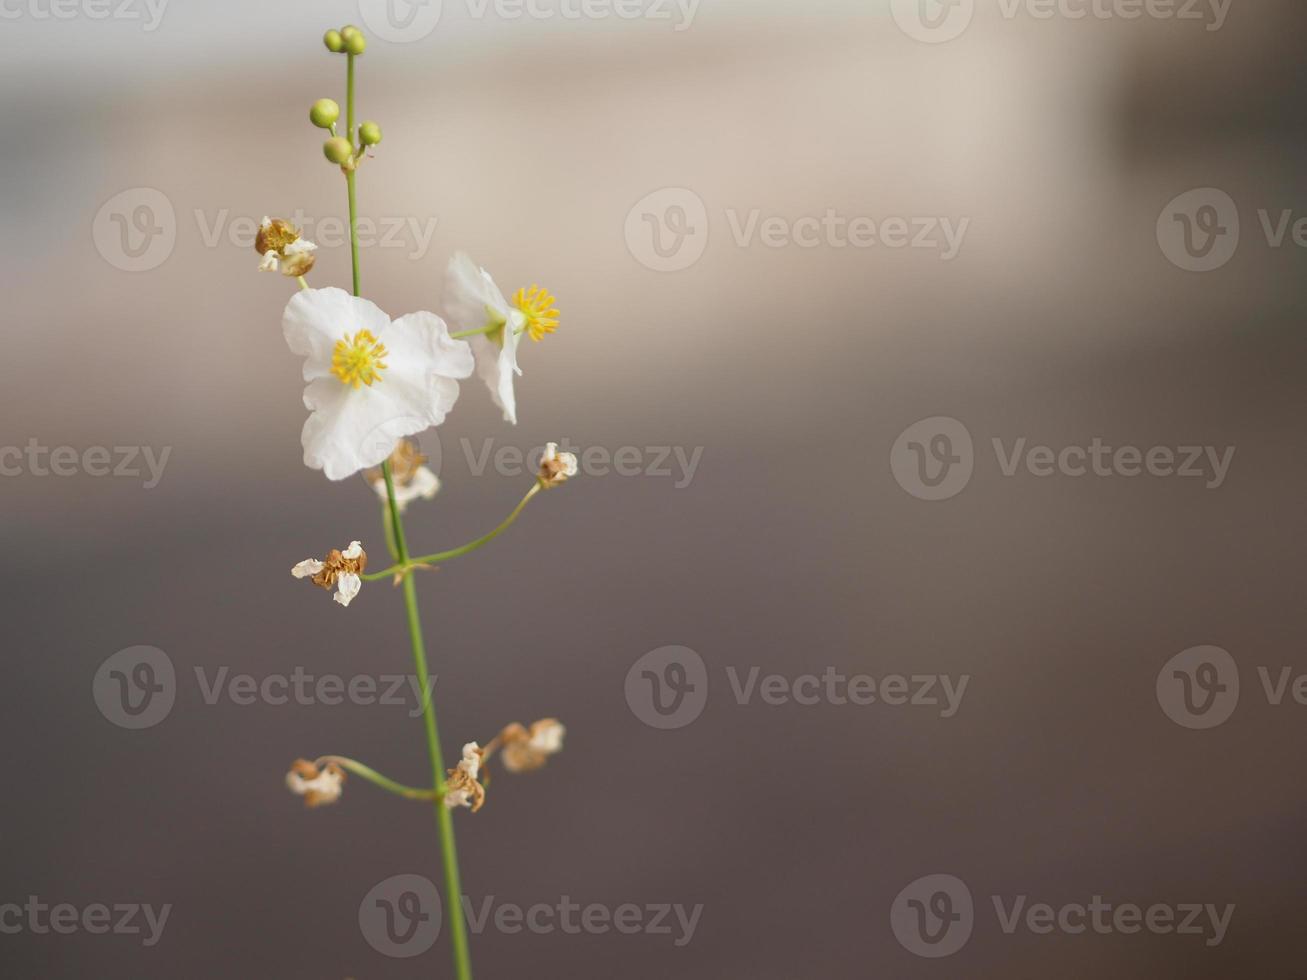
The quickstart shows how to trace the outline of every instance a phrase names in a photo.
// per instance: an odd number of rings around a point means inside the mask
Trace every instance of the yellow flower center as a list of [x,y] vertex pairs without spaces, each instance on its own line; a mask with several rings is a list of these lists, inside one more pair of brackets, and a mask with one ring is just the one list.
[[547,334],[554,332],[557,328],[559,311],[552,305],[557,301],[549,292],[536,284],[529,289],[519,288],[514,297],[513,304],[526,318],[526,329],[533,341],[539,341]]
[[368,330],[360,330],[351,337],[348,333],[336,343],[333,353],[331,372],[343,383],[357,389],[363,384],[370,386],[381,379],[381,372],[388,366],[381,360],[387,353],[385,346]]

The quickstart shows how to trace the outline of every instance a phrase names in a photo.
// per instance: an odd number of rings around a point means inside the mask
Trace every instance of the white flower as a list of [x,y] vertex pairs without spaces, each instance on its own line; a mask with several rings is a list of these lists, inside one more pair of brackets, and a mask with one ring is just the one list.
[[400,438],[442,423],[458,397],[458,380],[470,376],[475,362],[466,342],[451,339],[443,319],[427,311],[410,314],[393,321],[372,302],[333,288],[300,290],[288,303],[283,318],[283,331],[291,351],[304,357],[304,404],[312,413],[301,431],[305,465],[323,470],[329,479],[341,480],[363,469],[379,465],[393,451]]
[[482,754],[477,742],[469,742],[464,745],[462,751],[462,759],[454,769],[447,770],[446,791],[444,798],[444,806],[451,808],[462,806],[470,807],[474,813],[484,804],[485,789],[477,780],[481,764]]
[[559,485],[578,473],[578,461],[576,456],[569,452],[558,452],[557,443],[550,442],[546,444],[541,463],[539,475],[541,482],[545,488],[551,488]]
[[456,331],[479,330],[495,323],[499,328],[490,334],[478,334],[470,338],[478,376],[487,384],[494,402],[502,411],[504,420],[516,425],[516,407],[513,377],[522,373],[517,363],[517,345],[527,319],[522,312],[511,307],[489,274],[477,266],[466,253],[458,252],[451,260],[446,272],[445,293],[446,312]]
[[290,571],[295,578],[311,577],[314,584],[328,590],[334,586],[337,590],[332,599],[346,608],[361,590],[361,573],[366,569],[367,557],[359,541],[354,541],[343,551],[333,549],[324,560],[307,559],[296,564]]
[[286,778],[288,788],[297,795],[305,797],[306,806],[315,807],[336,802],[341,797],[345,773],[333,762],[328,762],[320,771],[313,763],[300,759],[294,763]]
[[516,424],[514,377],[523,374],[517,362],[517,349],[522,334],[527,333],[535,342],[558,327],[558,310],[553,308],[554,299],[547,291],[537,286],[517,290],[511,303],[504,296],[488,272],[481,268],[464,252],[453,255],[447,269],[445,286],[446,310],[455,331],[483,331],[470,338],[476,361],[478,375],[487,384],[495,404],[502,410],[504,420]]

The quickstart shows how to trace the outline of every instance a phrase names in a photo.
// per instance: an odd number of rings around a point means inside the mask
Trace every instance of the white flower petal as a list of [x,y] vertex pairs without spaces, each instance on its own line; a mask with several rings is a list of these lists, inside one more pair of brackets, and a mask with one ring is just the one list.
[[445,282],[445,308],[455,331],[478,330],[487,326],[492,320],[506,320],[509,315],[509,305],[489,274],[482,269],[464,252],[458,252],[451,259],[446,271]]
[[416,470],[411,481],[406,489],[412,494],[412,498],[432,499],[438,493],[441,483],[435,473],[423,465]]
[[478,777],[481,760],[480,748],[477,742],[473,741],[465,744],[462,750],[462,760],[459,765],[473,780]]
[[511,323],[503,333],[503,346],[483,334],[469,338],[476,362],[477,373],[490,391],[494,404],[501,409],[503,419],[512,424],[517,424],[514,384],[514,377],[522,373],[517,363],[517,347],[521,337],[514,332]]
[[277,271],[278,267],[278,256],[275,251],[270,250],[262,254],[259,265],[259,271]]
[[350,543],[349,547],[342,552],[342,556],[347,559],[356,560],[360,558],[363,552],[362,546],[360,541],[355,540]]
[[332,599],[343,606],[347,607],[360,591],[362,582],[357,574],[349,572],[342,572],[338,577],[336,582],[337,590]]
[[529,744],[532,749],[547,754],[554,754],[561,751],[566,728],[561,724],[555,721],[550,723],[533,725]]
[[321,560],[315,559],[307,559],[296,564],[291,571],[292,575],[296,578],[302,578],[316,575],[322,571],[325,566]]

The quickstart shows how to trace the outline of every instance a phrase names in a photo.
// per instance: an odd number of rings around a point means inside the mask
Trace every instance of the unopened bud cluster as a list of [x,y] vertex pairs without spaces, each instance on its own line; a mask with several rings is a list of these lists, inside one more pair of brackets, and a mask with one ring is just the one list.
[[[374,121],[364,121],[357,128],[357,134],[352,130],[342,135],[337,133],[336,126],[341,114],[340,106],[332,99],[324,98],[316,101],[310,109],[309,118],[313,126],[330,131],[331,135],[323,144],[324,157],[348,174],[356,169],[365,149],[380,143],[382,139],[381,127]],[[366,49],[366,39],[359,27],[348,25],[338,30],[328,30],[323,37],[324,44],[331,53],[344,53],[352,57],[362,55]],[[354,141],[357,135],[357,147]]]

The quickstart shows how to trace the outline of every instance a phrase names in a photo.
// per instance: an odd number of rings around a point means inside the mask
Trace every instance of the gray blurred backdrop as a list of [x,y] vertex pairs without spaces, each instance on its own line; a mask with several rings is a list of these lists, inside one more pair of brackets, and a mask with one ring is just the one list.
[[[566,751],[539,774],[495,777],[483,812],[456,814],[466,890],[475,909],[596,906],[593,922],[638,905],[632,930],[486,927],[471,940],[478,977],[1302,977],[1302,688],[1303,376],[1303,7],[1292,0],[1194,4],[721,0],[428,4],[9,0],[2,6],[3,552],[5,793],[0,818],[0,973],[17,977],[450,977],[447,934],[418,957],[384,956],[359,923],[365,895],[395,874],[441,879],[431,812],[352,779],[339,806],[307,812],[282,784],[294,757],[341,752],[418,783],[428,763],[413,705],[241,703],[224,684],[236,677],[403,675],[411,666],[399,592],[371,583],[347,611],[287,574],[292,563],[355,537],[380,556],[378,505],[361,479],[335,484],[301,465],[301,371],[278,326],[293,281],[256,272],[251,225],[265,214],[302,215],[322,246],[314,283],[348,285],[344,186],[305,115],[316,97],[343,99],[344,61],[321,48],[321,31],[355,21],[372,39],[359,65],[359,114],[382,123],[386,140],[359,174],[360,212],[377,230],[362,250],[363,292],[393,314],[438,307],[446,259],[465,247],[509,289],[540,281],[560,298],[559,333],[524,350],[517,428],[505,425],[475,382],[425,451],[440,457],[443,493],[409,509],[409,537],[422,552],[457,545],[494,526],[530,484],[511,456],[557,438],[598,450],[584,475],[532,505],[508,535],[419,581],[446,754],[509,723],[556,714],[569,728]],[[176,673],[171,711],[136,730],[92,696],[111,656],[140,645],[162,650]],[[172,906],[161,934],[92,927],[89,906]],[[682,714],[658,715],[653,682],[679,679],[686,667]],[[657,905],[700,910],[693,931],[652,921]],[[1173,473],[1192,447],[1213,449],[1199,477]],[[1138,450],[1076,465],[1092,443]],[[71,907],[59,932],[31,904]],[[848,704],[834,674],[877,698]],[[1077,930],[1095,896],[1115,911]],[[129,474],[104,476],[98,446]]]

